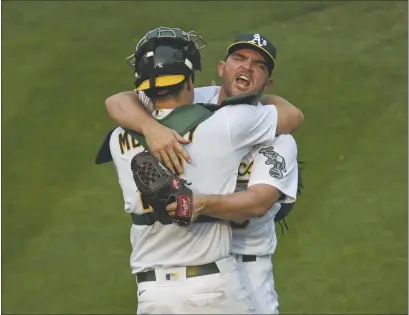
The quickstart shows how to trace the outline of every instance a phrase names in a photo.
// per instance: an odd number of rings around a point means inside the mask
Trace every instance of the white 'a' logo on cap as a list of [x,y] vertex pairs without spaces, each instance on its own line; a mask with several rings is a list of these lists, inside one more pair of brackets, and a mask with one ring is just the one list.
[[259,34],[254,34],[253,36],[253,40],[249,41],[250,42],[262,47],[267,45],[267,41],[259,36],[261,35]]

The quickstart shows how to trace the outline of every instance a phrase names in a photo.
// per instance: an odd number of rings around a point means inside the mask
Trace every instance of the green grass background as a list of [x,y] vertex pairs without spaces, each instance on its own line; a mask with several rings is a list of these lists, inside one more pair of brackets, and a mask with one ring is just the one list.
[[209,44],[203,52],[203,72],[197,76],[197,86],[208,85],[217,76],[216,64],[238,32],[259,32],[269,37],[278,47],[274,92],[287,98],[304,109],[306,121],[296,134],[300,159],[306,162],[304,174],[305,190],[289,218],[290,232],[280,239],[274,260],[276,281],[282,313],[407,314],[407,221],[407,164],[407,68],[407,2],[385,1],[215,2],[195,1],[107,2],[89,1],[11,1],[2,3],[2,266],[2,313],[72,313],[136,313],[136,288],[129,266],[130,245],[129,236],[130,219],[123,211],[122,196],[112,165],[94,166],[93,159],[104,134],[113,124],[106,115],[104,99],[117,91],[133,89],[133,75],[125,60],[143,34],[151,28],[161,25],[197,30]]

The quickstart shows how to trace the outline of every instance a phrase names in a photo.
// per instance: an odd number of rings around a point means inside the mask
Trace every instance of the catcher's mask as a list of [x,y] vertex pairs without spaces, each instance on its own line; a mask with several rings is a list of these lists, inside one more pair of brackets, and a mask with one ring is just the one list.
[[146,90],[171,86],[181,83],[186,78],[194,75],[195,71],[201,70],[201,56],[199,50],[207,46],[200,36],[195,32],[185,32],[181,29],[164,27],[160,27],[150,31],[141,39],[136,47],[135,54],[127,58],[128,63],[135,68],[134,69],[136,80],[135,85],[137,91]]

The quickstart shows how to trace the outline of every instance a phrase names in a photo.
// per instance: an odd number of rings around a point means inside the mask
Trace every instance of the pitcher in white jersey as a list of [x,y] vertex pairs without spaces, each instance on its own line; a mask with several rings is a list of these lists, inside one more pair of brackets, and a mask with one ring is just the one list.
[[[294,138],[290,135],[280,135],[274,139],[271,146],[256,146],[243,158],[237,171],[237,177],[236,194],[196,196],[196,202],[200,208],[200,213],[231,221],[233,240],[232,253],[238,262],[241,276],[251,294],[252,301],[256,308],[257,314],[278,314],[278,296],[276,292],[273,274],[272,256],[276,250],[277,242],[274,220],[275,216],[280,209],[282,203],[292,203],[296,201],[298,184],[297,146]],[[214,100],[219,97],[220,87],[211,86],[195,89],[195,101],[199,103]],[[168,210],[174,210],[171,206]]]
[[[163,225],[159,222],[142,223],[137,217],[143,217],[153,210],[146,205],[138,192],[132,177],[130,163],[133,156],[145,149],[126,133],[123,128],[118,127],[111,134],[109,143],[111,155],[115,165],[125,200],[125,210],[133,215],[133,223],[131,233],[132,252],[131,259],[132,272],[136,275],[139,293],[138,300],[138,313],[142,314],[165,313],[169,314],[196,313],[254,313],[254,307],[239,275],[237,263],[230,255],[231,247],[231,227],[226,221],[215,221],[204,223],[196,223],[188,230],[172,225]],[[297,128],[303,118],[295,108],[277,109],[273,106],[258,106],[239,105],[222,108],[183,137],[191,139],[191,144],[185,147],[194,162],[185,166],[182,178],[192,182],[195,190],[202,194],[227,194],[233,192],[236,184],[236,171],[242,158],[256,145],[268,145],[272,143],[276,133]],[[189,34],[177,29],[166,29],[164,34],[160,28],[150,32],[138,44],[135,55],[136,84],[138,90],[144,90],[153,100],[158,110],[153,113],[156,119],[160,119],[170,113],[175,107],[193,102],[194,96],[192,77],[195,70],[200,69],[200,55]],[[214,170],[217,175],[208,177],[209,170]]]

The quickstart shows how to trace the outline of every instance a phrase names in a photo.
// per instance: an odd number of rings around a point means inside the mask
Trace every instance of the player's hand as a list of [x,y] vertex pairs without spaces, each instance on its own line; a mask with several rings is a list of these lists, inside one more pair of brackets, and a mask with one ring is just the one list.
[[[196,220],[199,215],[203,213],[201,212],[205,209],[206,205],[206,195],[194,194],[193,197],[193,207],[192,222]],[[173,202],[167,206],[167,210],[170,216],[174,215],[175,212],[177,207],[177,203]]]
[[152,154],[156,156],[160,160],[173,172],[177,171],[179,174],[183,173],[183,165],[182,161],[184,160],[188,163],[191,163],[191,159],[181,144],[188,144],[191,142],[185,139],[172,129],[171,129],[159,124],[154,124],[144,131],[144,135],[146,139],[147,145]]

